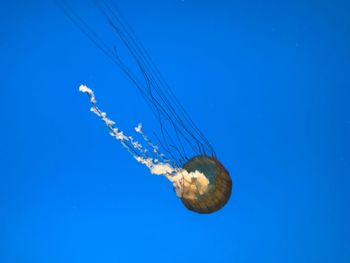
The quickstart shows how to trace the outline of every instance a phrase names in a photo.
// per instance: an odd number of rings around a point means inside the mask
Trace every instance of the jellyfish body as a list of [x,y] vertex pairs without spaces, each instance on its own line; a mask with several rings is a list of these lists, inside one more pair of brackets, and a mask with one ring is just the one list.
[[[203,194],[196,193],[196,198],[187,198],[186,196],[182,196],[181,199],[184,205],[190,210],[200,213],[211,213],[216,211],[222,208],[227,202],[231,194],[232,186],[232,181],[230,176],[228,172],[220,162],[215,158],[208,156],[195,156],[184,165],[182,168],[189,172],[199,171],[200,173],[204,174],[209,181],[208,190]],[[192,184],[195,184],[194,179]],[[186,187],[191,189],[191,186]]]
[[138,162],[148,167],[152,174],[165,176],[173,185],[177,195],[188,209],[200,213],[209,213],[217,211],[225,205],[231,194],[232,183],[230,175],[217,158],[214,149],[208,140],[195,124],[190,116],[181,104],[161,75],[145,49],[135,35],[111,1],[97,1],[97,6],[112,31],[125,47],[136,67],[132,67],[122,59],[116,46],[108,46],[101,37],[96,34],[81,17],[68,7],[64,5],[64,10],[71,21],[109,58],[114,62],[117,66],[131,81],[149,106],[153,114],[159,123],[159,132],[153,132],[152,140],[143,132],[141,123],[134,129],[141,137],[141,143],[131,136],[126,134],[116,126],[116,122],[108,118],[106,113],[97,108],[94,92],[85,85],[80,85],[80,91],[89,95],[91,106],[91,111],[97,115],[105,124],[111,136],[117,139],[122,145],[134,158]]

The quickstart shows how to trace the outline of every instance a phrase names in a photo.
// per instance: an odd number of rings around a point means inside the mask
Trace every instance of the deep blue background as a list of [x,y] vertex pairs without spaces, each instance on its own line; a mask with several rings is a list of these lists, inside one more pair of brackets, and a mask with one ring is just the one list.
[[[78,92],[78,86],[84,82],[96,91],[99,105],[128,132],[141,120],[146,131],[154,129],[154,119],[134,87],[102,53],[76,28],[70,23],[55,4],[49,1],[0,1],[0,88],[1,94],[0,169],[0,263],[93,262],[350,262],[350,170],[350,7],[348,1],[234,1],[172,0],[118,1],[120,8],[184,105],[215,147],[218,155],[233,177],[234,185],[232,197],[225,208],[211,215],[199,215],[186,210],[165,179],[149,174],[146,168],[136,163],[106,131],[102,123],[90,112],[87,98]],[[111,32],[103,31],[101,19],[91,5],[76,2],[73,7],[108,41],[113,40]]]

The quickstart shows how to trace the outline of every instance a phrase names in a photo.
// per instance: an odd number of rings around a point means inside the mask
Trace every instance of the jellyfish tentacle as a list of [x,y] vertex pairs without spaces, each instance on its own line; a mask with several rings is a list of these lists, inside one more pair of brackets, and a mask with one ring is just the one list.
[[[107,117],[106,113],[98,108],[96,98],[94,92],[85,85],[80,85],[79,90],[89,96],[91,106],[90,110],[100,118],[104,123],[108,130],[110,135],[118,140],[122,145],[134,158],[138,162],[148,167],[152,174],[160,175],[164,175],[173,185],[177,194],[181,198],[185,198],[189,200],[193,200],[205,194],[209,188],[209,179],[201,172],[196,170],[190,172],[185,169],[172,165],[170,159],[167,159],[165,155],[159,151],[159,147],[151,141],[148,137],[142,130],[142,124],[140,123],[135,129],[136,132],[141,135],[143,139],[151,149],[153,151],[150,151],[140,143],[138,141],[134,140],[132,136],[124,134],[125,133],[115,126],[116,122]],[[148,153],[155,154],[156,157],[153,157]]]

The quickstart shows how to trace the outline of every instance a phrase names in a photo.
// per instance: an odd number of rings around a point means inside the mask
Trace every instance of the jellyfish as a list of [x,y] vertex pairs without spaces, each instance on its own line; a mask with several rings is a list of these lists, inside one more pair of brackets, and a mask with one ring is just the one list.
[[130,58],[136,66],[131,68],[121,57],[115,45],[110,46],[67,4],[62,5],[64,11],[69,19],[126,75],[137,89],[151,110],[159,125],[159,130],[150,136],[145,132],[141,122],[134,128],[135,136],[127,134],[102,110],[97,105],[97,101],[94,91],[85,84],[80,85],[79,91],[88,95],[91,111],[101,119],[108,131],[137,162],[147,167],[150,173],[165,177],[172,184],[177,195],[188,210],[203,214],[212,213],[224,207],[230,197],[232,189],[232,180],[229,173],[218,159],[213,147],[195,123],[164,79],[146,50],[113,2],[109,1],[95,1],[96,8],[103,16],[112,32],[116,35],[118,40],[126,49]]

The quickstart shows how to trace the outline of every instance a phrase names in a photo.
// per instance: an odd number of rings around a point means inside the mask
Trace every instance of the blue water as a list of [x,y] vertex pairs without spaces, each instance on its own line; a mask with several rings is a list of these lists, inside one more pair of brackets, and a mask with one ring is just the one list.
[[[220,160],[231,173],[234,185],[231,199],[223,209],[214,214],[202,215],[188,211],[176,196],[171,185],[165,179],[148,173],[147,169],[135,162],[106,131],[100,120],[90,112],[87,98],[77,91],[82,82],[94,89],[100,106],[128,132],[141,121],[146,131],[156,129],[153,116],[132,84],[63,14],[54,2],[17,0],[0,2],[0,85],[1,97],[0,166],[0,263],[116,262],[350,262],[350,103],[350,3],[346,1],[280,1],[119,0],[117,4],[192,117],[214,146]],[[113,42],[113,35],[103,29],[102,22],[91,5],[75,0],[74,8],[106,41]]]

